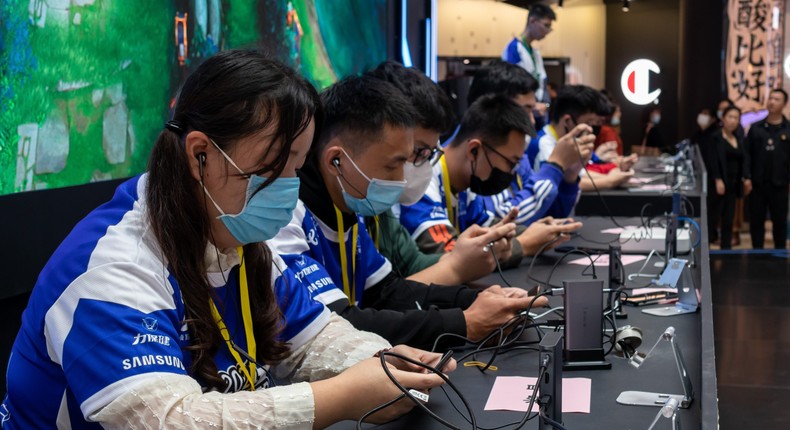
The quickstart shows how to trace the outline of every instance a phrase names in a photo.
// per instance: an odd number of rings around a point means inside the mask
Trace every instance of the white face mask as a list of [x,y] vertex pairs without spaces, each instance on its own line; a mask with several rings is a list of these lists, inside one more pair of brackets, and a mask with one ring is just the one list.
[[417,168],[413,163],[407,162],[404,166],[404,176],[407,181],[406,187],[401,195],[399,202],[404,205],[408,206],[417,203],[424,195],[431,181],[433,174],[432,164],[426,161]]
[[704,129],[705,128],[710,124],[711,119],[710,115],[706,114],[700,113],[697,118],[697,123],[699,127]]

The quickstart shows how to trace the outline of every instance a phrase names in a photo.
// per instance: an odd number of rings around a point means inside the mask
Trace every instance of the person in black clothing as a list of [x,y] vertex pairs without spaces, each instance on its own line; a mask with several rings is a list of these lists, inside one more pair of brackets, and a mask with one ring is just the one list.
[[768,117],[752,125],[746,138],[747,156],[750,160],[745,177],[752,179],[748,182],[754,189],[750,200],[750,230],[753,248],[759,249],[764,247],[766,209],[769,213],[773,224],[773,237],[776,249],[786,249],[788,205],[788,184],[790,184],[790,121],[782,115],[782,111],[788,100],[788,93],[781,89],[775,89],[770,92],[767,104]]
[[[691,138],[692,143],[698,146],[702,155],[704,165],[708,173],[708,191],[707,200],[709,208],[713,208],[718,200],[718,197],[715,192],[715,183],[711,174],[713,167],[713,163],[716,159],[712,140],[713,136],[720,128],[716,119],[709,108],[702,108],[696,118],[698,128]],[[717,227],[716,223],[719,217],[717,211],[708,210],[708,235],[710,244],[719,240]]]
[[[364,75],[344,79],[325,90],[321,95],[324,111],[324,125],[318,139],[299,174],[301,184],[298,203],[292,221],[268,243],[296,273],[297,279],[307,278],[312,296],[362,330],[375,332],[391,342],[431,348],[439,335],[449,333],[479,340],[526,308],[532,299],[524,290],[493,286],[481,292],[466,287],[427,285],[405,279],[393,271],[391,263],[379,253],[367,231],[364,217],[382,213],[398,202],[404,187],[404,164],[414,158],[414,140],[415,114],[407,99],[390,82]],[[440,348],[459,343],[455,338],[440,344]],[[539,300],[534,305],[546,304]]]
[[749,194],[751,185],[745,185],[744,174],[747,157],[743,145],[743,140],[737,137],[736,131],[740,121],[741,110],[734,106],[729,106],[723,110],[722,127],[714,133],[711,140],[712,156],[709,173],[715,184],[715,193],[710,193],[714,198],[709,212],[711,225],[715,226],[721,213],[721,249],[730,249],[732,245],[733,227],[733,220],[735,216],[735,199]]
[[664,142],[659,127],[661,120],[661,108],[657,105],[647,106],[643,111],[642,118],[643,135],[642,136],[641,145],[631,149],[641,155],[650,156],[659,156],[665,149]]

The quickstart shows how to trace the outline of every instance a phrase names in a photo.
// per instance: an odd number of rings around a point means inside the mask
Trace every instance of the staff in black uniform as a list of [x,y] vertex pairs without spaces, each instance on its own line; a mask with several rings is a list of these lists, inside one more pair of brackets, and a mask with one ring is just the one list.
[[767,118],[752,125],[747,136],[747,153],[751,160],[747,165],[746,178],[751,178],[753,189],[750,205],[750,232],[754,249],[763,248],[764,244],[766,208],[769,211],[773,225],[773,237],[776,249],[786,249],[788,205],[788,184],[790,184],[790,121],[782,115],[782,111],[788,101],[788,93],[781,89],[773,89],[770,93],[767,105],[769,113]]

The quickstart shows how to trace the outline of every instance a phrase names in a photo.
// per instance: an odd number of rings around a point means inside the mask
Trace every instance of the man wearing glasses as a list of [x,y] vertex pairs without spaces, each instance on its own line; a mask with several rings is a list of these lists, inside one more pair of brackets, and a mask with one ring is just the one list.
[[[365,222],[379,252],[391,262],[395,271],[408,279],[428,284],[453,285],[462,284],[482,277],[494,270],[496,263],[494,257],[504,260],[510,258],[511,246],[508,240],[515,235],[515,225],[507,222],[492,229],[478,227],[468,230],[459,237],[453,252],[439,253],[423,253],[391,209],[387,211],[374,217],[366,217]],[[395,62],[385,62],[366,74],[393,84],[408,100],[415,110],[416,122],[414,129],[414,150],[411,159],[404,164],[404,177],[407,183],[399,201],[403,205],[412,205],[422,198],[431,182],[433,167],[437,165],[444,152],[439,145],[439,135],[453,125],[453,115],[450,101],[440,87],[417,69],[405,67]],[[481,250],[491,242],[495,242],[494,251],[482,255]]]
[[[527,113],[511,99],[503,95],[487,95],[478,99],[466,112],[456,135],[444,149],[444,154],[433,168],[433,177],[425,194],[416,204],[409,206],[401,205],[400,221],[416,241],[423,252],[442,253],[453,251],[457,244],[458,234],[467,230],[490,226],[496,217],[493,213],[486,210],[477,195],[494,195],[508,187],[513,179],[515,170],[524,153],[526,145],[525,137],[531,126]],[[572,231],[580,227],[580,223],[567,223],[544,219],[535,223],[511,241],[511,257],[504,265],[508,266],[519,263],[523,255],[534,255],[541,246],[550,241],[561,242],[557,237],[560,233]],[[517,214],[515,210],[493,229],[504,223],[510,223]]]
[[539,85],[536,95],[538,102],[535,107],[537,126],[542,127],[548,114],[549,98],[546,88],[547,74],[544,67],[543,59],[539,50],[531,45],[532,42],[543,40],[552,30],[552,24],[556,19],[556,14],[548,5],[537,3],[530,7],[526,25],[519,38],[514,38],[507,46],[502,55],[502,59],[510,63],[517,64],[528,72],[538,81]]

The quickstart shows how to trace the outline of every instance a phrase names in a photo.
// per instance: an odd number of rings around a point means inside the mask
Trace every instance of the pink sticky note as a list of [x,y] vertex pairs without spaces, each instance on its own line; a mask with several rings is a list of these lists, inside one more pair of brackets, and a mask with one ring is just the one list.
[[[537,378],[533,377],[497,377],[495,381],[484,410],[504,410],[526,412],[529,405],[530,400]],[[562,385],[563,396],[562,403],[562,413],[590,413],[591,391],[591,378],[563,378]],[[538,406],[534,404],[532,410],[537,412]]]

